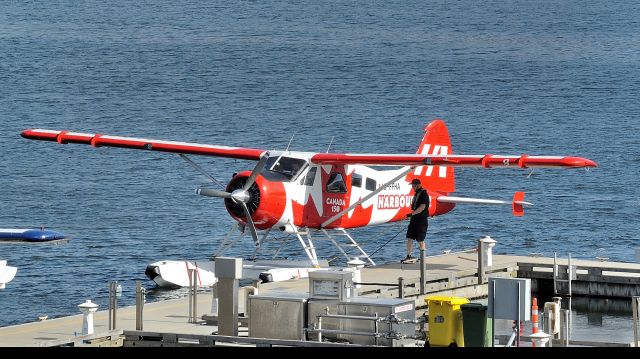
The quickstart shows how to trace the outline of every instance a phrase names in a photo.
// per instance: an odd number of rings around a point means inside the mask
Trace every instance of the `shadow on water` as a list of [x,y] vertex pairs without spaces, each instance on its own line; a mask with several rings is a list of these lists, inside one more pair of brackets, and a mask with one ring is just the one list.
[[[614,298],[572,297],[561,297],[561,309],[571,308],[571,318],[570,337],[574,340],[583,340],[607,343],[629,343],[633,341],[632,299]],[[541,319],[544,308],[544,303],[553,301],[552,296],[546,294],[540,295],[533,293],[538,299],[538,305]]]
[[[561,308],[566,308],[571,307],[572,311],[579,314],[593,314],[595,313],[619,316],[632,316],[632,303],[631,298],[626,299],[620,298],[606,298],[584,297],[575,297],[562,297],[561,304]],[[553,301],[553,296],[545,294],[539,295],[534,294],[538,299],[538,305],[541,311],[542,310],[544,303]]]

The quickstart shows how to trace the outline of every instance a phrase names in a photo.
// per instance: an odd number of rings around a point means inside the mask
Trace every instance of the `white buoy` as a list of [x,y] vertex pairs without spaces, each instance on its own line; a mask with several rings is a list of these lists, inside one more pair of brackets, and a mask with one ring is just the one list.
[[83,315],[82,335],[94,334],[93,315],[99,306],[90,300],[86,300],[86,301],[78,306],[81,311]]

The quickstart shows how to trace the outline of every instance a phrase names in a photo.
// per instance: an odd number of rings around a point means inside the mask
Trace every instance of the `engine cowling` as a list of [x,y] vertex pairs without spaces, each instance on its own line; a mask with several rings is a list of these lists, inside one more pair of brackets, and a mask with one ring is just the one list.
[[[246,204],[252,219],[257,229],[265,229],[270,228],[279,221],[285,211],[287,196],[282,182],[269,181],[261,175],[258,175],[253,185],[249,188],[248,193],[250,198]],[[234,219],[243,224],[247,223],[242,205],[229,198],[225,198],[225,206],[228,212]],[[252,171],[245,171],[235,175],[227,185],[226,191],[230,193],[238,189],[243,188]]]

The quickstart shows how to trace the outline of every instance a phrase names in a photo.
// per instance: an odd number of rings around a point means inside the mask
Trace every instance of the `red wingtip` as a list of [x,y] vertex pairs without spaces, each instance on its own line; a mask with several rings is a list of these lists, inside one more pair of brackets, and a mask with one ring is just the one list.
[[28,139],[38,140],[55,141],[56,139],[56,134],[52,132],[46,132],[40,131],[36,129],[29,129],[21,131],[21,135],[22,137]]
[[597,165],[595,161],[586,158],[578,157],[568,157],[564,160],[566,164],[572,167],[597,167]]

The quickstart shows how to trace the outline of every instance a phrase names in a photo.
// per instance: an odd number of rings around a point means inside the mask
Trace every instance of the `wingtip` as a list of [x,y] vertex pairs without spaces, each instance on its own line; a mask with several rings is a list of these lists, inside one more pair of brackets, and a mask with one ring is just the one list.
[[577,168],[588,167],[598,167],[597,163],[594,161],[590,159],[579,157],[568,157],[566,163],[571,167]]

